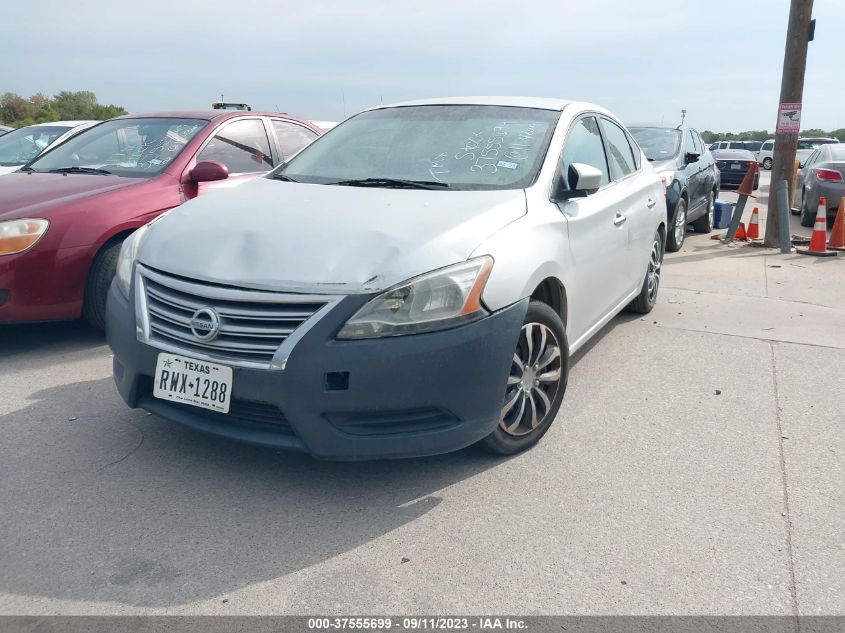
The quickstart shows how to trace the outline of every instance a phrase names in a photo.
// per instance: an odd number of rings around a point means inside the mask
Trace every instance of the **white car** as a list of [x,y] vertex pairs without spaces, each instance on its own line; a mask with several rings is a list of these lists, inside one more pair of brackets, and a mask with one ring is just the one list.
[[239,440],[305,451],[325,459],[354,459],[419,456],[453,451],[477,442],[495,453],[516,453],[536,443],[554,422],[565,392],[570,357],[623,308],[646,314],[656,304],[667,223],[664,185],[629,133],[613,114],[593,104],[551,99],[498,97],[427,100],[373,108],[346,120],[265,177],[185,203],[134,233],[123,244],[107,306],[107,329],[117,388],[127,403],[188,426]]
[[37,124],[21,128],[0,136],[0,175],[4,175],[15,171],[50,147],[61,143],[99,122],[97,121],[58,121],[49,123]]
[[[798,139],[796,155],[796,159],[799,163],[799,167],[803,167],[810,155],[822,145],[839,143],[838,139],[827,137],[803,137]],[[756,154],[756,160],[763,168],[768,170],[772,168],[773,159],[774,139],[770,139],[764,142],[760,150]]]

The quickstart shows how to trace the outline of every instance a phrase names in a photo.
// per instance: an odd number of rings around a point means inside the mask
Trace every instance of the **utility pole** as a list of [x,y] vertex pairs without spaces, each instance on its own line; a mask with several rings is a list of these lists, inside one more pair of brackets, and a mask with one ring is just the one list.
[[[800,120],[808,45],[810,35],[813,0],[791,0],[783,69],[771,175],[771,185],[768,207],[764,245],[775,247],[780,246],[780,219],[777,196],[773,195],[775,183],[781,180],[791,182],[800,128]],[[788,211],[783,217],[789,218]]]

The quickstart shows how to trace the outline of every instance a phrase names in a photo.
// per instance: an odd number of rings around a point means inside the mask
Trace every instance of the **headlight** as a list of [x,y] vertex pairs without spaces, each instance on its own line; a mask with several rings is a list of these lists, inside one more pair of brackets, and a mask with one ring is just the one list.
[[363,339],[429,332],[453,327],[477,320],[490,313],[481,305],[480,297],[493,266],[493,257],[485,256],[425,274],[386,291],[369,302],[350,318],[337,335],[338,339]]
[[115,279],[116,279],[118,287],[125,297],[129,297],[133,267],[137,258],[138,250],[142,237],[148,229],[149,225],[145,225],[138,229],[123,242],[117,262]]
[[44,219],[20,219],[0,222],[0,256],[21,253],[33,247],[47,231],[50,222]]

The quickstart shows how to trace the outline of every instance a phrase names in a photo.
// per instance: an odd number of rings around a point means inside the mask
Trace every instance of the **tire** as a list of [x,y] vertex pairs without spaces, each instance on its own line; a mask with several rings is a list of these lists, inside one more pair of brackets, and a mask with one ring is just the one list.
[[763,161],[762,165],[764,169],[769,170],[771,170],[772,166],[772,158],[766,157]]
[[800,213],[800,223],[802,227],[814,227],[817,211],[812,211],[807,208],[807,204],[806,195],[802,196],[802,201]]
[[90,269],[85,291],[83,309],[83,317],[95,330],[104,331],[105,325],[106,298],[112,281],[115,276],[117,261],[123,241],[107,244],[96,256],[93,264]]
[[686,199],[680,198],[676,204],[674,213],[671,221],[667,229],[667,236],[666,249],[670,252],[677,252],[682,248],[685,238],[687,212]]
[[659,231],[655,233],[652,243],[646,275],[639,295],[626,306],[626,311],[641,314],[646,314],[650,312],[655,305],[660,283],[663,255],[663,239]]
[[478,446],[486,451],[503,455],[513,454],[526,450],[538,442],[551,426],[560,408],[568,380],[569,360],[568,343],[563,324],[558,314],[546,304],[538,301],[531,301],[529,305],[511,365],[510,375],[504,389],[504,401],[499,425],[490,435],[479,441]]
[[709,233],[713,231],[715,208],[715,192],[711,191],[707,199],[707,211],[704,216],[693,222],[693,227],[696,232],[703,233]]

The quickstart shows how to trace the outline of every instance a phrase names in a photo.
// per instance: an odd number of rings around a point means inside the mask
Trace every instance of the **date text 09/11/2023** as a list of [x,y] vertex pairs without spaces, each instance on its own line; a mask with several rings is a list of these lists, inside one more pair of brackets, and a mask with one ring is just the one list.
[[345,630],[368,630],[381,631],[394,629],[399,630],[438,630],[442,631],[465,630],[523,630],[528,627],[524,620],[516,618],[508,618],[476,616],[472,618],[462,617],[406,617],[402,618],[382,617],[322,617],[308,618],[308,629],[314,631]]

